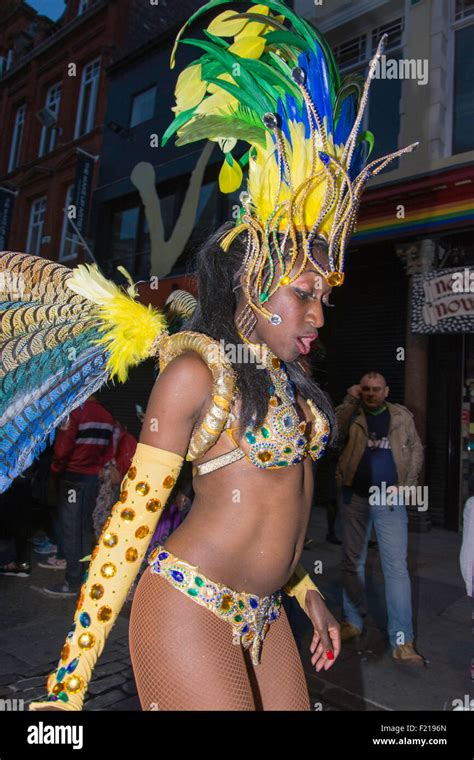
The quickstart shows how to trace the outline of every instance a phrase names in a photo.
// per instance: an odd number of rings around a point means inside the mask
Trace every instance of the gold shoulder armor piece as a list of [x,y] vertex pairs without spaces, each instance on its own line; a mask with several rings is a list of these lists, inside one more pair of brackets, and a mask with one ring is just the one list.
[[212,402],[204,417],[202,422],[192,435],[185,460],[192,461],[198,459],[216,442],[224,427],[235,392],[235,373],[232,365],[225,355],[221,343],[199,332],[183,331],[170,335],[166,333],[161,335],[157,345],[159,357],[159,368],[161,372],[172,359],[187,351],[196,351],[205,362],[213,375]]

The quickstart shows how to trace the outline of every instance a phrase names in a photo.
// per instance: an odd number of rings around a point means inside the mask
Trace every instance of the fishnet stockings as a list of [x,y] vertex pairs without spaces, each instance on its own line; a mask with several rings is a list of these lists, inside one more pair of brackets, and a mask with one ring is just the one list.
[[301,661],[284,609],[281,607],[280,617],[271,623],[262,648],[261,663],[254,667],[247,652],[239,645],[232,645],[232,630],[229,624],[175,589],[168,581],[147,568],[140,579],[133,601],[130,620],[130,649],[132,663],[142,710],[234,710],[309,710],[309,698]]

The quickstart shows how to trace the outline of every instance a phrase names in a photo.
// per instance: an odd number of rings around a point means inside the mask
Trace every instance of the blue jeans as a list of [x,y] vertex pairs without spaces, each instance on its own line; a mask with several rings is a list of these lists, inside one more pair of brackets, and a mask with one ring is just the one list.
[[72,590],[79,590],[86,569],[89,563],[80,562],[81,558],[90,554],[92,550],[92,515],[96,502],[98,486],[98,476],[66,471],[59,477],[58,490],[58,527],[59,533],[58,546],[63,551],[66,562],[66,569],[65,578]]
[[359,496],[347,488],[344,488],[341,506],[341,513],[343,529],[343,558],[342,562],[343,584],[343,610],[345,620],[362,630],[363,620],[367,613],[367,602],[365,586],[365,571],[368,543],[373,525],[376,533],[385,584],[385,594],[388,618],[388,632],[391,646],[412,642],[413,635],[411,595],[411,585],[407,565],[408,516],[405,506],[394,506],[392,510],[387,505],[369,505],[368,498]]

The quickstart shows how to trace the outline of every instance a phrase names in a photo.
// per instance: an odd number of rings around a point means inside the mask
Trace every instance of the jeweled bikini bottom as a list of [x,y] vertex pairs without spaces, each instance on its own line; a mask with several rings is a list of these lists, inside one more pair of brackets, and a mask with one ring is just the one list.
[[200,572],[198,566],[193,566],[164,549],[162,545],[158,545],[149,555],[148,560],[151,570],[165,578],[176,588],[230,624],[233,630],[232,643],[237,645],[240,643],[244,649],[250,649],[251,658],[254,665],[259,664],[261,647],[271,621],[275,620],[280,615],[281,601],[281,591],[277,591],[269,596],[261,597],[245,592],[238,592],[221,583],[213,581]]

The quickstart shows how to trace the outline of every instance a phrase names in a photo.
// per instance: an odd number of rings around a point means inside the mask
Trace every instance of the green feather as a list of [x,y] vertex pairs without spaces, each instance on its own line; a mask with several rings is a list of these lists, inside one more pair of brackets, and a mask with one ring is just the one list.
[[178,114],[168,127],[163,135],[161,143],[162,147],[164,147],[166,143],[173,134],[181,127],[191,119],[197,107],[197,106],[182,112]]
[[344,77],[341,83],[341,87],[337,93],[334,105],[334,120],[336,125],[339,119],[343,101],[351,95],[356,94],[357,96],[357,105],[359,103],[363,87],[364,81],[363,77],[359,74],[349,74]]
[[203,28],[203,33],[214,43],[226,49],[229,47],[229,43],[225,40],[222,38],[212,34],[211,33],[204,29]]
[[367,142],[369,146],[369,150],[366,157],[365,162],[369,158],[373,150],[375,142],[375,138],[373,133],[369,129],[360,134],[357,140],[357,145],[363,142]]
[[[259,105],[263,112],[272,110],[272,103],[261,90],[260,86],[256,83],[247,71],[245,64],[245,59],[235,56],[212,44],[203,40],[193,39],[183,39],[182,43],[193,45],[202,48],[221,62],[227,72],[232,74],[236,63],[240,68],[239,78],[242,84],[242,89],[254,103]],[[219,86],[223,86],[224,82],[218,81]],[[237,97],[236,93],[232,93]]]
[[265,25],[272,26],[276,29],[282,30],[286,30],[286,27],[280,22],[275,19],[265,15],[256,13],[237,13],[227,19],[230,21],[236,19],[245,18],[250,19],[248,20],[264,23]]
[[297,35],[289,31],[281,32],[277,31],[275,32],[270,32],[264,35],[269,45],[270,44],[278,44],[282,43],[296,48],[303,52],[309,52],[311,46],[307,42]]
[[246,61],[246,65],[249,70],[259,82],[266,81],[273,85],[275,87],[282,87],[284,92],[288,92],[298,98],[301,98],[301,92],[292,79],[289,79],[270,65],[261,60],[247,59]]
[[237,118],[235,114],[229,116],[221,115],[198,115],[190,122],[181,128],[176,143],[177,147],[203,139],[234,138],[245,141],[252,144],[258,144],[265,148],[265,130],[248,124],[248,123]]

